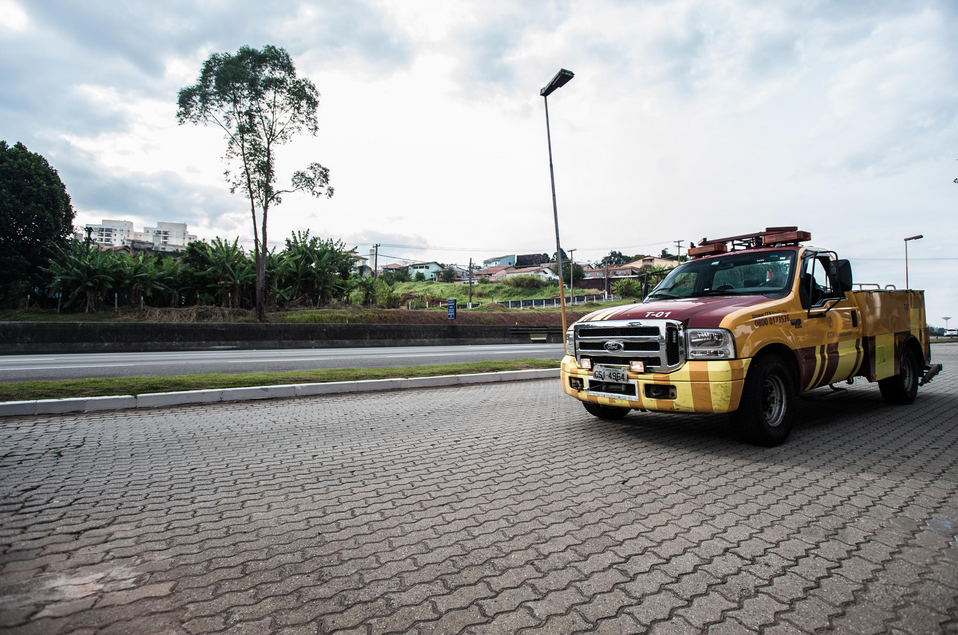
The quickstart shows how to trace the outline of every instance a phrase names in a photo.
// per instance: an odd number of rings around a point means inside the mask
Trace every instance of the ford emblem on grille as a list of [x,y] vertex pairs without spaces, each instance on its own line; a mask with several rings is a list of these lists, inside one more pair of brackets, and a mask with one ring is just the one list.
[[626,347],[622,341],[611,340],[604,343],[604,349],[609,352],[616,352],[621,351]]
[[642,325],[642,323],[638,321],[631,321],[633,322],[629,322],[628,325],[630,327],[641,327]]

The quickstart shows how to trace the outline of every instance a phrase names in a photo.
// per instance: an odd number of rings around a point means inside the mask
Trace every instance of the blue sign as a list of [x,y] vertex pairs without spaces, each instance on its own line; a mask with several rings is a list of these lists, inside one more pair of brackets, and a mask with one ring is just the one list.
[[447,305],[447,318],[451,320],[456,319],[457,303],[456,299],[449,299]]

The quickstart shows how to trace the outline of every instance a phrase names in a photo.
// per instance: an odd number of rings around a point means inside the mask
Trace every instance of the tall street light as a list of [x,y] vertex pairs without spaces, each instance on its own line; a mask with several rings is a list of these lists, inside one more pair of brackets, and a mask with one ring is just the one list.
[[906,289],[911,288],[909,287],[908,266],[908,247],[907,245],[908,241],[922,239],[924,235],[915,235],[915,236],[904,238],[905,250],[905,261],[906,269],[905,267],[906,279]]
[[566,84],[574,77],[574,73],[565,69],[561,69],[543,89],[539,93],[544,97],[546,119],[551,183],[555,225],[556,243],[556,253],[558,268],[562,330],[562,340],[565,348],[567,324],[563,282],[562,253],[560,245],[554,173],[551,144],[551,138],[548,109],[548,96]]

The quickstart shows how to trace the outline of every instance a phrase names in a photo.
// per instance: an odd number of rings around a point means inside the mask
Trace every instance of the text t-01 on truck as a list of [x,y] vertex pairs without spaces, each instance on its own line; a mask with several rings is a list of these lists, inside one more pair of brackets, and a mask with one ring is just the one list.
[[703,241],[689,250],[690,260],[674,268],[642,303],[594,311],[568,328],[561,377],[564,392],[582,401],[589,413],[604,419],[619,419],[634,409],[683,413],[729,413],[740,433],[750,442],[770,446],[782,444],[792,428],[796,395],[811,389],[861,377],[878,384],[884,400],[896,404],[911,404],[919,388],[942,369],[932,363],[922,290],[853,290],[851,266],[832,251],[802,245],[811,235],[794,227],[780,227],[753,234]]

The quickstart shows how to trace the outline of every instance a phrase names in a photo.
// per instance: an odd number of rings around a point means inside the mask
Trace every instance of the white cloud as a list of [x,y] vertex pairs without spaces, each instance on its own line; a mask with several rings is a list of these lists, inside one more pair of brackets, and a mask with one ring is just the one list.
[[0,26],[16,31],[21,31],[26,29],[29,23],[29,19],[27,14],[21,7],[21,6],[12,0],[0,0]]

